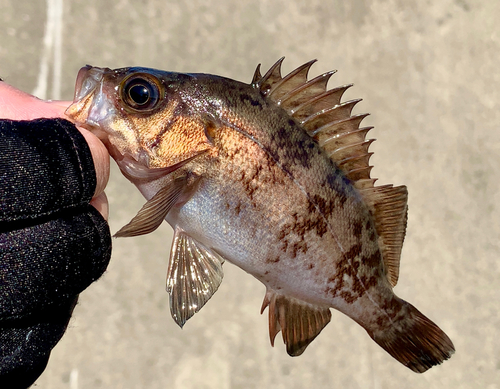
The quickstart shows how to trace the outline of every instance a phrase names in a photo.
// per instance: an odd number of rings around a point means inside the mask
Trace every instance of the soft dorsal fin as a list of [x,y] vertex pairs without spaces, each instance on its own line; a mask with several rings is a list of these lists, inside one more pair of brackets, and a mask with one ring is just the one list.
[[310,80],[306,79],[308,72],[315,60],[309,62],[294,70],[284,77],[281,76],[281,65],[284,58],[280,58],[265,75],[261,76],[259,64],[252,80],[252,86],[287,111],[320,146],[353,183],[360,192],[372,215],[377,232],[388,279],[394,287],[399,275],[399,261],[406,229],[407,211],[407,191],[405,186],[394,187],[390,185],[374,187],[375,179],[370,176],[372,166],[368,163],[373,152],[367,151],[374,139],[366,140],[366,135],[372,127],[360,127],[361,122],[368,114],[351,115],[352,109],[361,99],[341,102],[342,95],[352,84],[327,90],[327,83],[335,71],[325,73]]
[[406,186],[393,187],[392,185],[385,185],[383,186],[361,189],[360,192],[372,215],[379,238],[379,246],[381,250],[388,279],[392,286],[396,286],[399,276],[399,267],[401,251],[406,231],[407,217],[407,202],[408,194]]

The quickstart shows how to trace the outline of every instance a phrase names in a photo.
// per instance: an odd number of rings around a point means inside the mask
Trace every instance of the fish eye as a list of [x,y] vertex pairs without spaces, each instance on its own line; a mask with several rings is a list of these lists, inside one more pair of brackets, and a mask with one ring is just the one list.
[[137,77],[132,77],[128,79],[123,83],[122,92],[122,99],[129,107],[135,110],[145,111],[153,109],[159,101],[160,97],[160,91],[157,83],[145,77],[139,76]]

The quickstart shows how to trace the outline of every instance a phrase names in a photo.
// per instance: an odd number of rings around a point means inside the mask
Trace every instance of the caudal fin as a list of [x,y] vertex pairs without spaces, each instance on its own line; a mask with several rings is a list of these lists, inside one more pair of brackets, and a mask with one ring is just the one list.
[[389,328],[383,331],[376,331],[370,334],[373,339],[392,356],[404,365],[417,373],[422,373],[435,365],[437,365],[450,358],[455,351],[453,343],[445,333],[434,323],[425,316],[409,303],[405,303],[407,306],[408,313]]

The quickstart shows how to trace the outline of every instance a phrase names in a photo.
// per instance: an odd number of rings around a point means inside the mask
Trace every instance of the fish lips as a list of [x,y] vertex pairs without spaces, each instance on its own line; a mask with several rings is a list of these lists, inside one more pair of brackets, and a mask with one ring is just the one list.
[[111,117],[116,111],[115,107],[110,103],[110,99],[106,94],[103,89],[105,85],[105,81],[104,77],[106,73],[111,72],[111,69],[94,67],[87,65],[79,70],[76,81],[73,104],[66,110],[65,114],[71,118],[79,124],[92,127],[100,127],[100,123]]
[[96,87],[103,79],[104,69],[94,67],[87,65],[79,70],[76,81],[75,90],[74,101],[79,101],[88,94],[94,91]]

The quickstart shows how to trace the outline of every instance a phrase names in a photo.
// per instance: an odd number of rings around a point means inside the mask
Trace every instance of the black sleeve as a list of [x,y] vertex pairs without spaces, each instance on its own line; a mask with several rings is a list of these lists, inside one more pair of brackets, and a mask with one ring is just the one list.
[[106,269],[111,254],[111,239],[107,223],[89,203],[96,188],[95,170],[90,151],[82,135],[70,122],[60,119],[40,119],[32,121],[18,121],[0,120],[0,375],[0,388],[24,388],[32,384],[44,369],[51,350],[64,333],[79,293],[100,276]]

